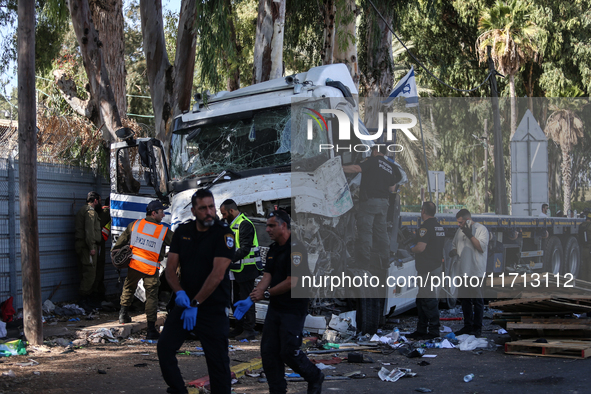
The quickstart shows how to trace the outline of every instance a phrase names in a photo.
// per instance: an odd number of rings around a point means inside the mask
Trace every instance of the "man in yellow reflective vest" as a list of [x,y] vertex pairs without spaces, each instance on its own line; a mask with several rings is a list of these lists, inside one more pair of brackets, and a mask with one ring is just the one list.
[[119,249],[126,245],[130,246],[132,254],[120,301],[121,305],[119,320],[120,324],[130,323],[132,320],[128,313],[128,309],[131,305],[139,280],[143,279],[146,296],[145,309],[147,318],[148,328],[146,339],[159,339],[159,333],[155,326],[157,318],[160,261],[164,258],[165,246],[171,244],[173,232],[160,222],[165,217],[163,204],[157,200],[148,203],[146,218],[132,222],[119,237],[113,249]]
[[[235,235],[236,243],[236,249],[234,257],[230,266],[231,276],[233,287],[233,303],[247,298],[254,288],[255,279],[261,274],[259,270],[261,262],[258,239],[256,234],[256,230],[253,224],[244,214],[240,212],[235,201],[231,199],[227,199],[220,205],[220,212],[222,216],[230,226]],[[255,339],[257,333],[255,332],[256,316],[254,304],[245,314],[243,319],[237,321],[237,327],[230,332],[229,337],[237,340],[241,340],[245,339],[250,340]]]

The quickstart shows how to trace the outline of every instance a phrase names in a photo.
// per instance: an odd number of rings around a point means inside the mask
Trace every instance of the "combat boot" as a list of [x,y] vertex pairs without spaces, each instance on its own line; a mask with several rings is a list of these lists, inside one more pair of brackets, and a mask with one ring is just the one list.
[[160,334],[156,328],[155,326],[155,322],[148,321],[147,323],[148,325],[146,339],[149,340],[158,340],[160,336]]
[[128,307],[122,305],[119,314],[119,323],[121,324],[130,323],[133,321],[132,320],[128,313]]

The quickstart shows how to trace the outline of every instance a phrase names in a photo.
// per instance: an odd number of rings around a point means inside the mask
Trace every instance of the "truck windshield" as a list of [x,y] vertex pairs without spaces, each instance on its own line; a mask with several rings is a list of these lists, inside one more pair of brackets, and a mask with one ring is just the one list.
[[[171,179],[175,181],[217,174],[224,170],[231,170],[237,172],[244,170],[268,167],[289,166],[295,157],[292,157],[291,118],[291,106],[283,106],[255,111],[242,119],[225,121],[194,127],[181,134],[173,134],[171,149]],[[318,153],[308,149],[299,149],[292,150],[303,152],[301,159],[308,155],[314,155]],[[327,136],[315,136],[319,139],[325,139]],[[315,141],[320,144],[326,141]]]

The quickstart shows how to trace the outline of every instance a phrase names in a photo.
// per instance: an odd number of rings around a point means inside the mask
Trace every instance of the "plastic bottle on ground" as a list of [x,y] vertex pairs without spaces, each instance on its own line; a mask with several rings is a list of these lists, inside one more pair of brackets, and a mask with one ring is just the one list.
[[392,334],[392,340],[393,342],[397,342],[399,338],[400,334],[400,332],[398,328],[395,328]]
[[474,377],[474,374],[469,374],[465,376],[464,377],[463,379],[465,383],[472,381]]

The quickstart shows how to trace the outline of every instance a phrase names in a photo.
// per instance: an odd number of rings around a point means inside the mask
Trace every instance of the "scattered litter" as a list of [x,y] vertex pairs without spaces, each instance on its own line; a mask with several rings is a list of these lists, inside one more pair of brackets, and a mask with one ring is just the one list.
[[54,312],[55,308],[55,304],[53,304],[51,300],[47,299],[42,305],[42,309],[45,313],[50,314]]
[[16,375],[13,370],[8,370],[10,371],[4,372],[3,371],[2,376],[12,377],[16,377]]
[[97,372],[99,373],[97,374],[106,374],[108,373],[104,370],[99,369]]
[[388,362],[384,363],[381,364],[385,366],[389,366],[392,364]]
[[142,339],[141,342],[144,343],[153,344],[157,344],[158,342],[158,340],[154,340],[150,339],[151,340]]
[[80,318],[72,318],[67,321],[73,322],[80,321]]
[[457,337],[457,339],[459,342],[459,349],[462,351],[469,351],[473,350],[477,348],[489,348],[489,341],[485,338],[477,338],[473,335],[464,334]]
[[32,373],[34,373],[34,375],[38,375],[42,374],[38,371],[36,371]]
[[89,337],[89,339],[102,338],[106,338],[115,339],[110,329],[106,328],[99,328],[95,331]]
[[316,364],[316,366],[321,370],[336,369],[336,367],[329,365],[328,365],[321,363]]
[[295,373],[287,373],[286,372],[285,377],[290,378],[295,378],[302,377],[299,374]]
[[418,388],[414,390],[421,393],[430,393],[434,391],[428,388]]
[[452,332],[445,335],[445,339],[446,338],[450,340],[456,340],[456,337],[454,333]]
[[378,375],[382,381],[396,382],[398,380],[403,377],[412,377],[416,376],[416,373],[413,373],[411,369],[401,368],[395,368],[391,371],[389,371],[385,368],[382,367],[378,374]]
[[60,354],[64,354],[73,353],[74,351],[74,349],[72,348],[68,348],[70,349],[66,349],[63,353],[62,351]]
[[454,346],[448,339],[444,339],[440,344],[440,348],[446,348],[444,349],[451,348],[455,348],[455,344]]
[[229,348],[228,348],[230,352],[237,351],[243,351],[245,350],[239,347],[234,347],[233,345],[229,345]]
[[244,375],[254,378],[256,378],[261,376],[261,374],[257,373],[247,373]]
[[195,350],[199,351],[203,351],[203,348],[201,347],[195,347]]
[[438,356],[434,354],[425,354],[421,356],[423,357],[421,358],[435,358]]
[[17,363],[14,365],[20,366],[18,367],[23,367],[39,365],[39,363],[37,361],[30,359],[29,358],[29,362],[23,362]]
[[507,330],[506,330],[502,328],[501,328],[497,330],[497,334],[508,334]]
[[27,355],[27,351],[21,339],[7,342],[0,344],[0,356],[8,357],[12,355]]
[[417,365],[422,366],[426,366],[430,365],[430,363],[424,360],[423,360],[419,362],[418,361]]
[[440,332],[446,333],[450,333],[453,332],[451,328],[447,326],[443,325],[441,329],[440,328]]
[[231,380],[231,384],[233,385],[238,383],[239,382],[237,378],[236,380],[235,378]]
[[85,339],[78,339],[73,341],[72,340],[72,345],[78,347],[87,345],[88,341]]
[[61,307],[55,307],[54,312],[57,315],[66,316],[85,315],[86,311],[77,305],[75,304],[66,304],[68,305],[64,305]]
[[463,381],[467,383],[473,380],[474,376],[474,374],[469,374],[465,376],[464,375]]

